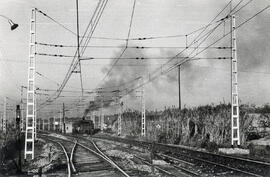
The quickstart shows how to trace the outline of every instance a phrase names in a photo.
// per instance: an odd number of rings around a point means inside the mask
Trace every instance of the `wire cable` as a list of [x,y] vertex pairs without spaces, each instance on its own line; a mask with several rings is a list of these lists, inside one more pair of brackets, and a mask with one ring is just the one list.
[[[205,28],[205,26],[204,26],[189,33],[185,34],[168,35],[160,36],[142,37],[135,38],[131,38],[128,40],[151,40],[156,39],[169,38],[173,38],[184,37],[195,33]],[[54,22],[55,23],[63,28],[72,34],[76,36],[78,35],[73,31],[53,18],[39,9],[36,8],[37,11]],[[116,40],[125,41],[127,40],[126,38],[122,38],[104,37],[92,37],[91,38],[95,39],[112,40]],[[234,13],[234,14],[241,10],[243,8],[247,5],[254,0],[251,0],[248,2]],[[243,0],[241,0],[234,8],[232,11],[238,7],[240,3],[242,3]],[[80,36],[81,39],[84,36]]]
[[[270,5],[267,6],[247,19],[239,25],[235,27],[235,30],[241,27],[248,22],[269,8],[270,8]],[[143,86],[157,78],[157,76],[155,77],[150,77],[150,75],[148,81],[144,81],[146,82],[140,84],[139,86],[135,87],[130,90],[126,91],[126,92],[125,96],[126,95]],[[216,44],[218,42],[224,38],[228,35],[232,33],[232,30],[230,31],[229,32],[225,34],[225,36],[220,37],[220,38],[209,45],[209,47]],[[165,72],[164,70],[161,74],[164,74],[170,71],[175,68],[170,68],[170,69]],[[200,52],[201,53],[205,50],[207,49],[204,49],[197,54],[197,56]],[[182,60],[181,63],[186,62],[186,60]],[[175,64],[176,68],[178,66],[180,62],[176,65]]]
[[[193,41],[196,41],[198,37],[199,38],[210,25],[211,27],[211,25],[222,12],[228,7],[231,2],[231,1],[228,3],[227,4],[214,18],[213,18],[208,25],[205,26],[199,34],[200,35],[197,35]],[[186,48],[172,58],[167,62],[166,63],[166,64],[173,60],[173,59],[177,57],[183,52],[186,50],[187,50],[188,47]],[[190,45],[194,44],[193,43],[192,41]],[[223,21],[223,19],[222,19],[218,21]],[[121,54],[122,56],[123,51]],[[103,78],[102,82],[104,80]],[[107,76],[106,74],[105,76]],[[154,72],[155,74],[155,71]]]
[[[231,1],[229,1],[221,11],[210,21],[208,25],[204,26],[204,28],[202,30],[193,40],[187,47],[188,48],[184,49],[177,54],[165,63],[164,65],[169,63],[179,56],[180,55],[187,49],[195,43],[198,42],[198,38],[202,39],[202,36],[201,36],[211,24],[215,21],[216,21],[216,20],[220,14],[222,14],[225,9],[230,5]],[[219,24],[215,26],[217,26],[220,25],[223,20],[223,19],[227,19],[227,16],[228,16],[228,15],[223,18],[217,21],[219,21]],[[208,35],[209,34],[205,34],[204,36],[203,34],[203,37]],[[215,29],[216,29],[216,27],[212,28]],[[162,69],[162,68],[163,67],[159,68]]]
[[[84,38],[86,38],[86,42],[85,43],[89,42],[95,29],[104,10],[108,1],[109,0],[102,0],[104,1],[99,1],[99,2],[96,8],[92,17],[89,22],[82,38],[80,42],[80,45],[82,45]],[[76,56],[78,51],[76,50],[75,54],[69,68],[67,73],[62,83],[56,92],[48,99],[42,104],[40,105],[45,105],[48,101],[50,102],[55,100],[59,97],[67,82],[71,76],[73,72],[76,68],[80,60],[76,60]],[[84,52],[84,50],[86,49],[82,48],[81,55],[82,56]],[[85,37],[87,33],[88,33],[87,37]],[[89,27],[90,29],[90,31],[89,32]],[[84,44],[83,44],[84,46],[86,45]],[[90,27],[91,26],[91,29]]]
[[[234,15],[244,8],[254,0],[249,0],[249,1],[237,10],[236,11],[231,14]],[[234,9],[235,9],[235,8],[234,7]]]
[[[218,20],[220,23],[214,27],[214,28],[204,35],[200,37],[201,34],[208,28],[208,25],[212,23],[230,4],[232,2],[230,1],[210,22],[209,24],[205,26],[204,30],[191,42],[187,48],[183,50],[173,57],[167,62],[158,69],[159,70],[161,71],[161,74],[164,74],[164,71],[162,71],[162,68],[171,61],[175,59],[189,47],[194,43],[194,41],[198,42],[199,40],[203,39],[202,40],[199,45],[201,45],[213,32],[217,29],[219,25],[223,23],[223,20],[228,18],[228,15],[220,20]],[[181,63],[185,63],[187,61],[191,59],[188,57],[183,57],[183,61],[182,59],[181,62],[178,62],[171,67],[169,67],[167,72],[168,72],[173,69]],[[151,79],[150,74],[149,77],[149,82],[153,80],[154,79],[160,75],[157,75]],[[154,71],[152,75],[154,75],[157,71],[158,70]],[[199,37],[201,38],[200,39],[195,39]],[[140,87],[144,85],[143,83]],[[188,54],[191,55],[192,53]],[[193,52],[195,51],[194,49]],[[198,52],[197,55],[199,54]]]
[[[44,16],[48,18],[61,27],[72,34],[76,36],[77,36],[77,33],[76,33],[64,25],[53,18],[39,9],[37,8],[35,8],[37,12],[38,12]],[[122,38],[117,38],[103,37],[91,37],[95,39],[111,40],[127,40]],[[84,36],[78,36],[81,38]]]
[[231,8],[231,12],[232,12],[245,0],[240,0],[235,6],[232,10]]
[[57,82],[47,77],[39,72],[36,71],[36,74],[54,83],[59,86],[60,84]]
[[[100,6],[97,11],[97,15],[96,16],[92,16],[92,20],[91,18],[90,22],[94,21],[94,25],[91,25],[91,27],[90,31],[89,31],[85,41],[83,45],[86,46],[87,46],[96,28],[98,23],[105,8],[108,1],[109,0],[105,0],[104,2],[103,0]],[[83,55],[86,49],[86,47],[83,47],[81,53]],[[86,30],[84,35],[84,37],[87,32],[87,30]],[[78,62],[77,60],[77,64],[79,62],[80,64],[80,60]],[[79,104],[81,100],[79,100],[78,103]],[[58,97],[61,93],[61,92],[58,95]],[[76,62],[75,65],[76,67]]]
[[130,19],[129,27],[128,31],[127,38],[126,42],[125,47],[123,50],[111,66],[101,81],[98,85],[98,88],[99,86],[109,75],[113,69],[116,64],[123,55],[125,52],[128,46],[129,39],[131,31],[132,24],[135,10],[136,2],[136,0],[134,0],[133,4],[132,11]]
[[[169,48],[186,48],[186,46],[129,46],[126,48],[143,49],[152,49]],[[60,44],[44,43],[36,42],[37,45],[52,47],[61,48],[73,48],[78,47],[75,45],[68,45]],[[105,45],[106,46],[98,45],[92,45],[88,46],[82,46],[80,47],[95,48],[123,48],[123,46],[119,46]],[[215,46],[210,48],[217,49],[230,49],[230,47],[222,46]],[[194,47],[190,46],[189,48],[197,48],[199,47]],[[204,47],[200,47],[198,48],[202,48]]]

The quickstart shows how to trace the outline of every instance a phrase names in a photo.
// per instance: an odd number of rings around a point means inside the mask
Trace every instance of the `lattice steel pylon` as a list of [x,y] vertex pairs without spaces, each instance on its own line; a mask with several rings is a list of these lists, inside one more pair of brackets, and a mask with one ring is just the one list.
[[123,107],[121,98],[117,98],[117,101],[119,106],[118,121],[118,136],[120,136],[122,132],[122,124],[121,126],[122,122],[122,105]]
[[37,100],[35,96],[34,107],[34,140],[36,140],[37,128],[36,130],[37,124],[37,114],[36,110]]
[[100,115],[100,128],[102,132],[104,128],[104,118],[103,107],[104,103],[103,105],[103,99],[101,102]]
[[233,14],[231,17],[231,57],[232,55],[231,62],[231,143],[233,147],[234,143],[237,143],[237,145],[240,145],[240,141],[239,118],[239,111],[238,92],[238,79],[237,60],[237,55],[236,40],[235,21],[235,17]]
[[[145,121],[146,123],[145,116],[145,98],[144,93],[145,95],[144,91],[145,93],[144,88],[144,86],[142,85],[141,96],[141,104],[142,108],[141,113],[141,135],[144,137],[146,134]],[[143,85],[143,80],[142,78],[142,83]]]
[[36,48],[35,44],[36,40],[36,33],[35,35],[36,27],[36,12],[35,8],[31,9],[30,30],[30,37],[29,56],[28,75],[27,96],[26,115],[26,119],[25,140],[25,150],[24,157],[26,160],[29,154],[33,160],[34,158],[34,148],[35,128],[35,114],[36,116],[35,110],[35,106],[36,102],[35,97],[35,58]]

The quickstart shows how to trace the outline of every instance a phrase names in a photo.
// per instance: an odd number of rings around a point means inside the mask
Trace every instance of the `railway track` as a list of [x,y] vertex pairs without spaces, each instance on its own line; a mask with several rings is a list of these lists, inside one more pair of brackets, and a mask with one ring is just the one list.
[[58,164],[58,168],[56,170],[52,170],[48,172],[45,173],[52,174],[53,174],[57,176],[64,176],[62,175],[67,174],[68,177],[71,177],[71,166],[70,166],[68,153],[66,147],[61,143],[55,140],[48,138],[46,138],[46,140],[53,143],[57,145],[61,150],[59,154],[60,161],[57,162],[62,164]]
[[129,175],[113,161],[104,154],[93,144],[86,144],[80,143],[76,140],[67,139],[63,139],[49,136],[43,134],[41,137],[55,143],[61,147],[65,156],[66,166],[66,172],[68,177],[75,176],[100,176],[98,177],[104,176],[117,177],[122,176],[129,177]]
[[[169,162],[175,162],[170,165],[176,169],[172,169],[165,169],[155,166],[154,168],[167,176],[177,176],[174,170],[177,169],[183,172],[189,176],[201,176],[202,174],[195,171],[196,166],[200,166],[206,171],[212,171],[212,174],[216,174],[220,176],[258,176],[256,177],[265,176],[269,176],[269,171],[270,163],[264,162],[244,158],[206,152],[197,151],[192,149],[188,149],[173,145],[155,144],[156,157],[158,157]],[[122,143],[129,144],[135,146],[139,146],[150,149],[152,143],[126,139],[114,137],[98,137],[100,138]],[[74,161],[75,167],[79,165],[79,169],[83,167],[84,162],[77,162],[76,159],[84,159],[81,157],[76,157],[76,146],[79,147],[79,151],[86,145],[92,144],[92,149],[97,149],[92,141],[83,137],[79,137],[69,136],[70,137],[76,138],[83,142],[80,146],[74,145],[73,151],[75,152]],[[139,156],[134,156],[138,159],[149,166],[151,166],[150,161]],[[98,153],[103,153],[99,150],[94,150]],[[127,173],[132,174],[132,171]],[[87,163],[84,164],[87,165]]]
[[[99,149],[95,142],[90,139],[88,139],[80,137],[74,137],[84,143],[79,143],[82,148],[88,149],[85,144],[89,145],[90,143],[94,148],[92,149],[95,149],[95,152],[100,154],[106,158],[107,160],[113,162],[111,163],[119,169],[117,170],[121,170],[124,175],[127,176],[145,176],[145,175],[139,173],[139,175],[136,170],[123,170],[124,167],[122,168],[107,156],[103,151]],[[153,167],[156,169],[167,176],[179,176],[174,174],[166,170],[159,167]],[[143,157],[134,156],[139,159],[145,164],[149,166],[151,166],[151,165],[147,160],[142,158]],[[187,176],[182,174],[184,173],[181,173],[181,176]],[[81,160],[81,157],[77,158],[80,160]],[[147,174],[146,174],[146,176],[150,176]],[[74,136],[70,136],[68,137],[72,137]]]
[[[140,156],[141,155],[136,155],[136,152],[127,147],[124,147],[120,145],[116,145],[118,150],[119,149],[120,149],[125,151],[129,153],[135,154],[134,157],[138,159],[145,164],[152,167],[152,168],[157,170],[158,171],[162,174],[168,176],[200,176],[200,174],[195,171],[197,170],[194,170],[194,164],[186,161],[174,158],[173,159],[173,160],[169,162],[170,166],[169,168],[167,167],[162,167],[158,165],[152,164],[151,160],[145,158]],[[157,155],[160,156],[161,156],[161,154]],[[163,158],[158,158],[161,159]],[[169,157],[168,155],[167,157]]]
[[[207,152],[191,149],[173,145],[169,145],[157,143],[155,143],[155,149],[159,154],[163,155],[163,159],[177,160],[184,161],[204,166],[204,168],[209,168],[210,170],[214,170],[214,173],[221,174],[226,174],[226,173],[239,176],[254,176],[261,177],[270,175],[270,163],[251,159],[248,159],[226,155]],[[138,146],[149,149],[150,149],[153,144],[148,142],[144,141],[133,140],[115,137],[103,136],[94,136],[97,138],[105,139],[132,145],[134,146]]]
[[[112,166],[117,168],[122,171],[123,176],[147,176],[151,175],[166,176],[172,176],[176,177],[181,176],[200,176],[195,171],[189,170],[177,165],[162,167],[158,165],[152,165],[152,162],[139,155],[134,155],[134,158],[141,163],[153,168],[152,174],[147,174],[126,168],[124,165],[122,168],[101,151],[98,147],[93,140],[82,137],[73,136],[65,135],[65,137],[76,139],[76,141],[72,141],[73,147],[66,145],[70,152],[70,166],[74,175],[75,173],[77,177],[81,175],[86,176],[84,175],[92,176],[93,172],[92,174],[87,173],[90,171],[96,171],[109,170],[107,169],[113,170]],[[93,157],[88,155],[89,151],[92,153],[103,156],[107,160],[111,162],[111,166],[107,164],[101,164],[97,157]],[[113,176],[113,174],[107,174],[103,176]],[[133,153],[127,147],[128,152]],[[119,147],[120,150],[124,150],[121,148]],[[91,161],[91,163],[88,162]],[[66,141],[68,140],[63,140]]]

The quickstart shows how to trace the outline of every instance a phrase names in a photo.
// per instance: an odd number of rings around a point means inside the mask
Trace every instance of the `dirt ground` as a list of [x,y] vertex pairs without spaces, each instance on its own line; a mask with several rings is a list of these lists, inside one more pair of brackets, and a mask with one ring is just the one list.
[[[115,142],[108,141],[104,140],[95,140],[97,146],[111,158],[117,162],[120,166],[125,168],[125,170],[130,170],[135,171],[143,176],[165,176],[161,174],[156,170],[153,171],[155,172],[152,172],[151,166],[145,164],[141,162],[142,161],[135,157],[137,156],[142,157],[145,159],[150,160],[150,152],[147,150],[141,148],[130,146],[126,144]],[[160,160],[153,160],[156,166],[157,165],[161,166],[165,166],[169,165],[164,161]]]
[[35,145],[35,159],[26,162],[23,167],[23,170],[28,172],[28,174],[38,174],[40,169],[41,171],[42,169],[42,173],[45,173],[53,169],[56,165],[61,163],[61,161],[59,155],[61,150],[53,144],[51,143],[47,143],[42,139],[37,139],[37,143]]

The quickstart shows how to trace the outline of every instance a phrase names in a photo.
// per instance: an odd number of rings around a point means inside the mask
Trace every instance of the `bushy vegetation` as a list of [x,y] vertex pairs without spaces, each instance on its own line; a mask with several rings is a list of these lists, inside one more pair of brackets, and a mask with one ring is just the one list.
[[255,107],[254,105],[255,109],[254,112],[256,113],[260,113],[265,114],[270,113],[270,105],[268,104],[263,105],[265,106],[259,107]]
[[[174,107],[170,107],[166,108],[162,111],[146,111],[146,123],[147,139],[152,141],[152,140],[163,143],[177,144],[181,144],[205,148],[211,151],[215,151],[218,146],[224,146],[230,144],[231,138],[231,105],[229,104],[221,103],[217,105],[213,104],[191,108],[185,108],[180,111],[180,110]],[[245,144],[246,140],[255,139],[261,137],[251,133],[250,129],[253,119],[257,117],[251,114],[262,113],[266,118],[265,126],[266,126],[270,123],[267,118],[270,112],[270,105],[265,105],[261,107],[256,107],[253,105],[241,105],[239,114],[240,116],[240,134],[241,142]],[[140,137],[141,133],[141,111],[127,110],[122,114],[122,133],[127,136],[135,136]],[[113,126],[115,127],[114,131],[116,132],[117,126]]]
[[247,141],[254,140],[261,138],[263,137],[258,134],[260,133],[254,132],[248,132],[247,137]]
[[[8,174],[12,173],[21,172],[21,170],[18,164],[19,149],[23,150],[23,143],[19,144],[15,137],[15,135],[9,135],[6,137],[3,136],[3,133],[1,133],[1,139],[6,139],[2,142],[0,150],[0,175],[1,173],[3,174],[8,173]],[[22,135],[22,139],[21,142],[23,142],[24,137]],[[11,169],[13,170],[10,170]]]
[[[153,140],[164,143],[179,144],[185,144],[195,146],[199,146],[207,134],[211,135],[210,140],[217,143],[224,143],[226,135],[230,133],[230,104],[221,104],[219,105],[211,105],[201,106],[196,108],[184,109],[180,111],[176,108],[167,108],[163,111],[147,111],[146,116],[147,138]],[[125,112],[123,115],[123,124],[126,134],[135,135],[133,134],[140,135],[140,127],[141,123],[140,112]]]
[[269,145],[265,146],[256,145],[252,144],[249,144],[248,149],[249,147],[250,153],[252,156],[257,156],[261,158],[262,157],[267,157],[265,156],[269,157],[270,153],[270,147]]

